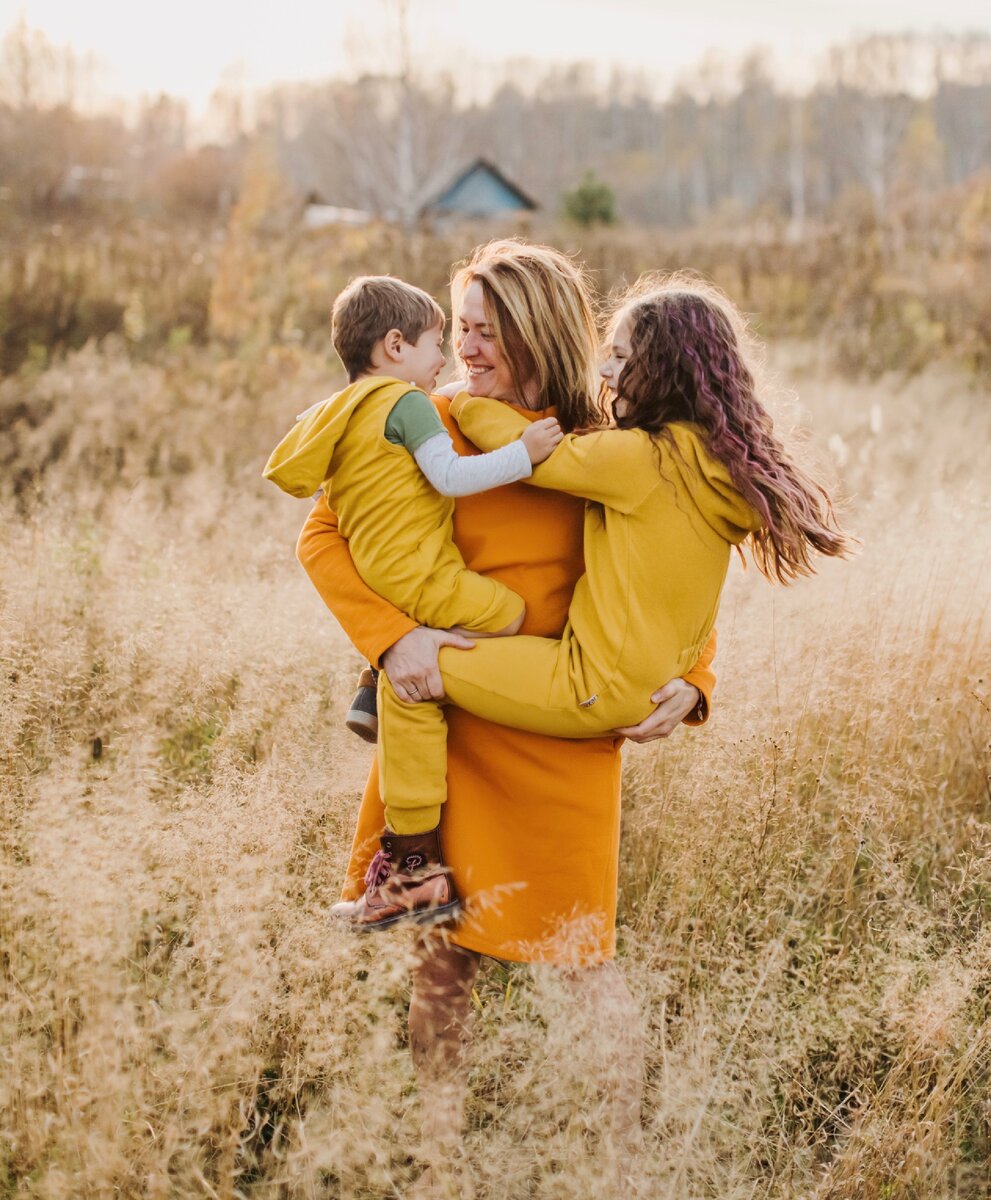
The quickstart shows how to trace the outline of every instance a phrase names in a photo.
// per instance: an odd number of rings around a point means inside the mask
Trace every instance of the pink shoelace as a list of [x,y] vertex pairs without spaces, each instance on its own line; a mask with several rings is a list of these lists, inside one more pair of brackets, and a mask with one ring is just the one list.
[[391,865],[389,855],[380,848],[373,857],[364,877],[364,881],[368,889],[380,886],[386,881],[391,873]]

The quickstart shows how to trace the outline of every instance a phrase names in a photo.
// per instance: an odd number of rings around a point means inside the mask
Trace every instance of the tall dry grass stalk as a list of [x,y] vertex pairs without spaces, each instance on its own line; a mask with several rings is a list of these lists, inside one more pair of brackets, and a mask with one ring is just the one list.
[[[403,935],[357,943],[329,923],[369,754],[340,727],[357,660],[292,559],[292,541],[306,508],[264,493],[257,474],[265,451],[292,412],[321,393],[321,367],[298,351],[245,360],[187,349],[142,365],[110,346],[0,387],[12,434],[0,543],[0,783],[3,811],[0,935],[0,1195],[14,1197],[380,1197],[401,1195],[416,1173],[418,1105],[406,1048],[407,940]],[[824,374],[803,346],[779,349],[773,361],[810,410],[817,444],[831,448],[865,552],[786,593],[735,569],[720,618],[720,689],[711,726],[628,754],[621,887],[621,962],[642,1013],[648,1055],[642,1190],[660,1198],[880,1200],[988,1195],[991,839],[989,671],[989,400],[948,371],[854,387]],[[566,983],[549,972],[488,963],[476,991],[468,1157],[481,1198],[620,1196],[601,1146],[601,1090],[610,1044]]]

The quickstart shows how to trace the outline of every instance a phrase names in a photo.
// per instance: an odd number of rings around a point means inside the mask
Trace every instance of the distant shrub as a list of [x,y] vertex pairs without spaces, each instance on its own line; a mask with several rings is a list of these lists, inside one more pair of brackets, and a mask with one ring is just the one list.
[[580,185],[563,196],[563,210],[565,217],[582,227],[597,225],[614,225],[617,219],[615,195],[609,185],[597,177],[593,171],[587,171]]

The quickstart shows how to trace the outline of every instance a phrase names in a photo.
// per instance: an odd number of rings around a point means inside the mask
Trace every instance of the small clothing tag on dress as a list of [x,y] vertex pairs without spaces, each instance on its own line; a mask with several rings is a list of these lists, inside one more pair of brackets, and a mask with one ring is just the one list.
[[593,694],[591,697],[579,703],[579,707],[584,708],[589,708],[595,704],[598,698],[598,694]]

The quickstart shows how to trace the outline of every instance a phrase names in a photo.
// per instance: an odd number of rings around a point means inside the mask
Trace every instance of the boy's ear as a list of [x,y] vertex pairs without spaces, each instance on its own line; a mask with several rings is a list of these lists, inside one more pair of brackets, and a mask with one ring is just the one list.
[[401,354],[401,350],[405,340],[400,330],[396,329],[391,329],[386,334],[383,340],[383,349],[386,356],[390,361],[399,361]]

